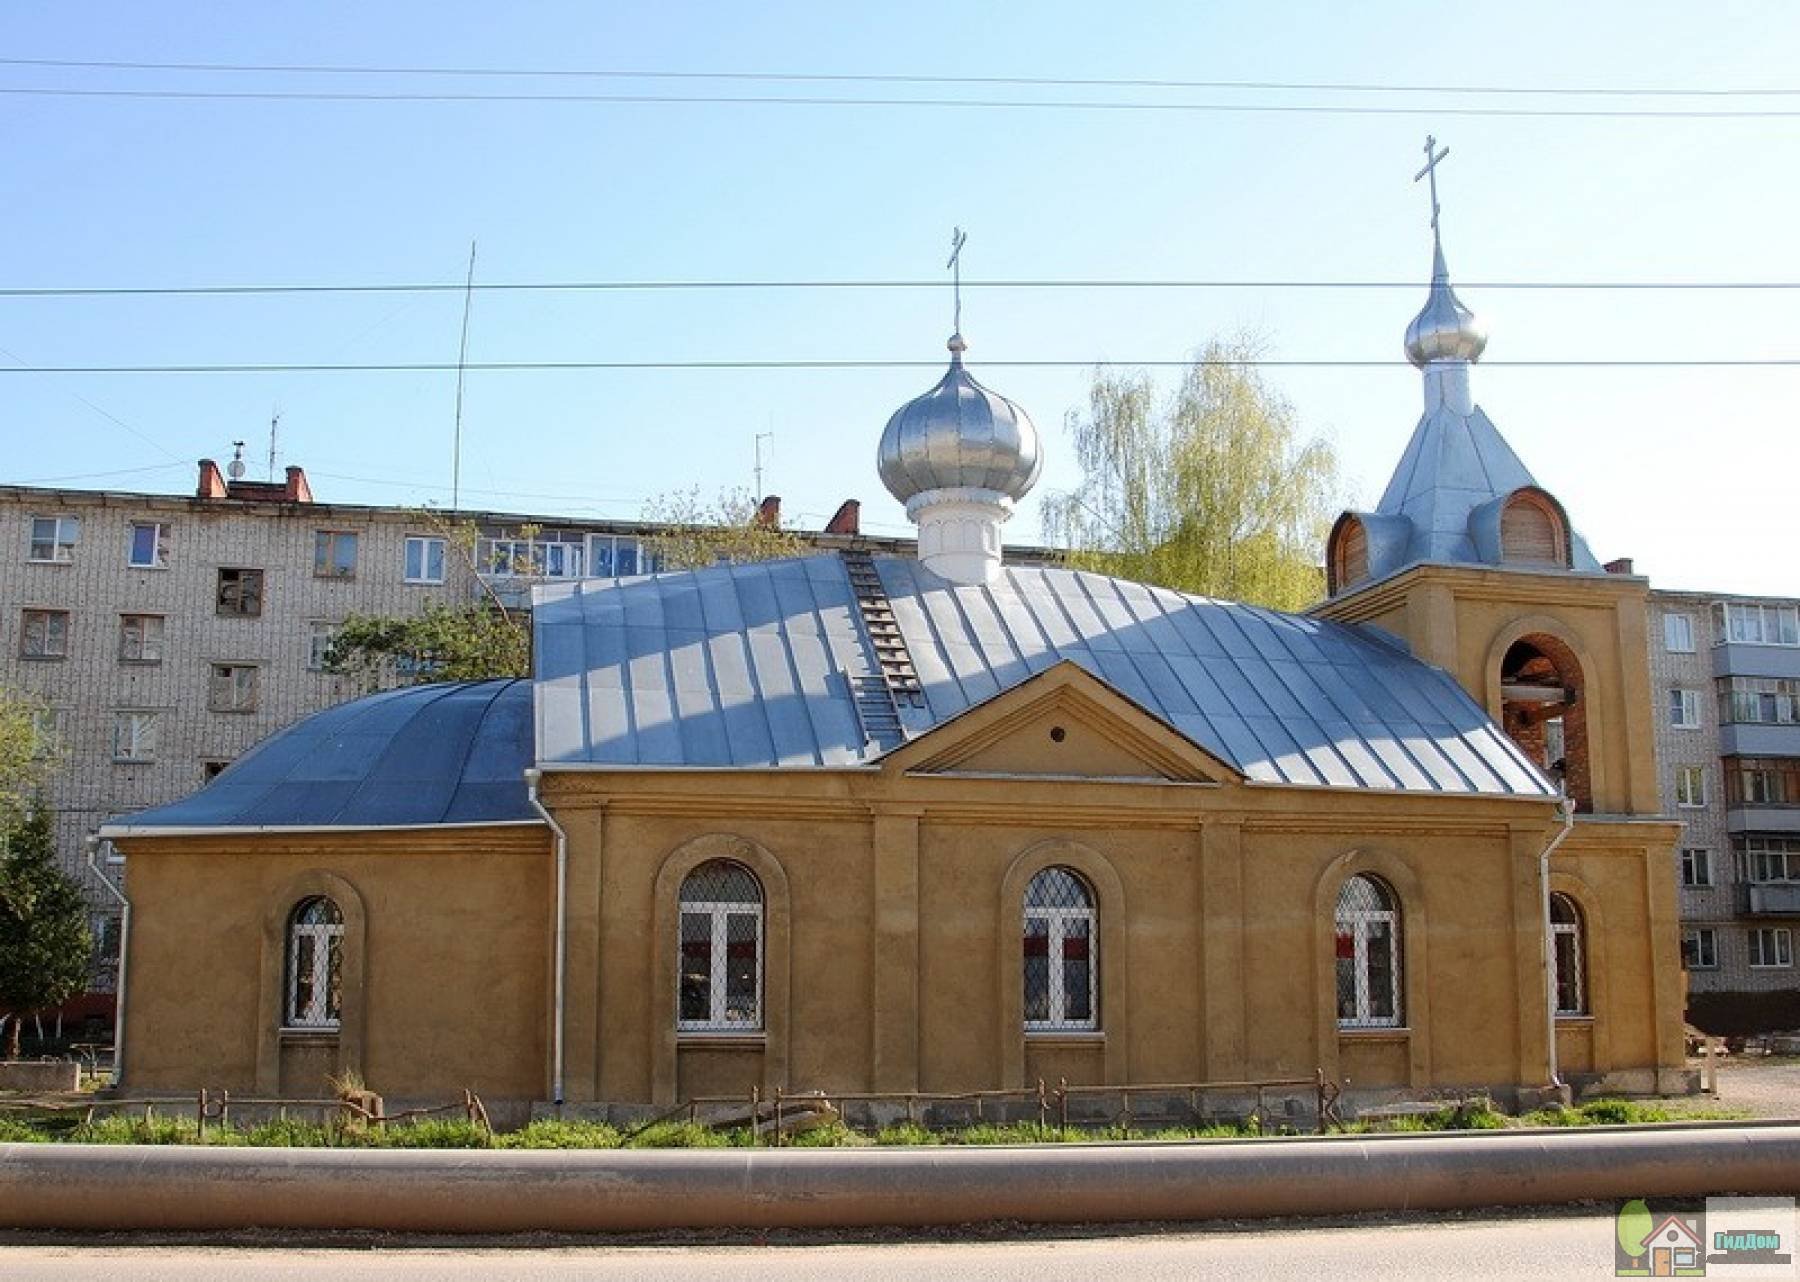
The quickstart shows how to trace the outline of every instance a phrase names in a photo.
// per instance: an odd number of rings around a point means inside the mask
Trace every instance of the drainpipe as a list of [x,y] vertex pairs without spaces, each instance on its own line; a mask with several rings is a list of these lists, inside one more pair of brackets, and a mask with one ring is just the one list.
[[1556,1041],[1556,984],[1554,942],[1550,914],[1550,861],[1552,855],[1568,836],[1572,828],[1575,811],[1574,801],[1565,792],[1558,798],[1557,809],[1563,824],[1542,850],[1539,861],[1540,867],[1542,958],[1545,979],[1547,1052],[1550,1085],[1559,1088],[1564,1085],[1560,1077]]
[[84,840],[86,862],[92,874],[122,905],[119,964],[116,984],[112,1082],[115,1087],[122,1081],[127,991],[127,974],[132,906],[128,897],[114,881],[99,870],[96,858],[100,842],[99,836],[89,835]]
[[541,770],[529,767],[524,773],[529,803],[554,833],[555,865],[555,912],[552,1035],[552,1094],[559,1116],[564,1102],[564,1048],[566,952],[567,842],[567,833],[541,802],[538,789],[542,778]]

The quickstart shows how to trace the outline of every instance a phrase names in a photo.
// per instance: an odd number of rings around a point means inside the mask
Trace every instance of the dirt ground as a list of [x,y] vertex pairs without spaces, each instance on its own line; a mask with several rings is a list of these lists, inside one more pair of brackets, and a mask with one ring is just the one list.
[[[1750,1055],[1720,1057],[1718,1068],[1718,1094],[1716,1098],[1705,1094],[1669,1102],[1670,1112],[1680,1115],[1717,1109],[1740,1110],[1756,1118],[1800,1119],[1800,1058]],[[1704,1071],[1705,1059],[1690,1059],[1690,1067]]]

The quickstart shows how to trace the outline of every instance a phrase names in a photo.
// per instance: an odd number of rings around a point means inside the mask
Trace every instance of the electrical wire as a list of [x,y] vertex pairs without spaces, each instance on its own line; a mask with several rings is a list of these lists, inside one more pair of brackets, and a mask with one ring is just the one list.
[[[694,371],[936,369],[943,368],[943,360],[899,359],[808,359],[720,360],[520,361],[469,362],[463,368],[475,372]],[[99,375],[380,373],[421,374],[454,372],[460,367],[454,362],[370,363],[263,363],[219,364],[0,366],[0,375]],[[1783,368],[1800,366],[1800,357],[1761,358],[1530,359],[1482,361],[1482,368],[1593,369],[1721,368]],[[1194,360],[1157,358],[1145,360],[1091,359],[996,359],[979,362],[989,368],[1031,369],[1190,368]],[[1227,362],[1233,365],[1260,368],[1387,369],[1409,365],[1404,359],[1309,359],[1257,358]]]
[[341,76],[409,76],[474,78],[552,78],[780,83],[842,83],[1208,90],[1268,92],[1425,93],[1456,95],[1595,96],[1624,97],[1763,97],[1800,95],[1800,87],[1761,87],[1449,85],[1342,82],[1021,76],[975,76],[863,73],[807,73],[586,68],[541,68],[381,66],[342,64],[246,64],[0,57],[0,66],[98,70]]

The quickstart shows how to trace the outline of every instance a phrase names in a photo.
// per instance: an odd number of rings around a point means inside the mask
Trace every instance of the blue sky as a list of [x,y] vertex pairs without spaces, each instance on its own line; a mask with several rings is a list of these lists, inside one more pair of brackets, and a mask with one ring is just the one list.
[[[1630,101],[1184,91],[1165,100],[1385,104],[1429,109],[1410,117],[701,105],[216,102],[0,97],[0,286],[458,280],[475,237],[479,279],[920,278],[939,275],[953,223],[968,228],[967,273],[978,277],[1409,279],[1428,272],[1427,196],[1411,182],[1428,129],[1453,149],[1441,178],[1446,247],[1459,280],[1800,280],[1794,151],[1800,120],[1468,118],[1443,109],[1485,105],[1800,109],[1800,97]],[[75,59],[1489,84],[1791,86],[1800,6],[1675,4],[629,5],[625,4],[13,5],[0,14],[0,54]],[[899,371],[481,373],[468,380],[462,477],[466,505],[632,518],[660,491],[749,486],[753,435],[775,431],[767,485],[801,523],[818,525],[845,496],[863,499],[866,528],[901,532],[905,517],[878,487],[872,456],[885,417],[936,373]],[[1475,372],[1475,395],[1604,559],[1628,554],[1660,586],[1795,594],[1794,438],[1799,369],[1485,369]],[[359,502],[448,500],[453,375],[13,376],[0,377],[3,480],[175,491],[191,485],[192,461],[247,437],[257,458],[279,406],[283,461],[305,464],[320,498]],[[979,369],[983,359],[1169,360],[1240,327],[1261,330],[1274,357],[1393,359],[1424,289],[1396,291],[967,291],[963,321],[978,374],[1031,411],[1048,439],[1043,493],[1075,479],[1062,419],[1084,397],[1084,370]],[[950,323],[948,291],[477,295],[471,360],[941,358]],[[0,364],[448,361],[455,358],[461,298],[444,296],[0,300]],[[1491,360],[1800,356],[1799,293],[1576,293],[1466,290],[1489,325]],[[1347,500],[1373,503],[1419,414],[1418,375],[1394,368],[1269,372],[1309,429],[1331,435],[1345,462]],[[0,86],[684,91],[671,83],[339,79],[0,68]],[[1008,537],[1037,541],[1037,504],[1027,501]],[[893,97],[900,90],[843,86],[771,91]]]

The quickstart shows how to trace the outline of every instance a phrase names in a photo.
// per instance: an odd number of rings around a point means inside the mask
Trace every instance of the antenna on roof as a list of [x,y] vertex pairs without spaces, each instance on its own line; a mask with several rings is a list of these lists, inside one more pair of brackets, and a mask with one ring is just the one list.
[[234,455],[227,468],[227,473],[230,479],[234,481],[241,480],[245,474],[246,466],[243,461],[243,451],[245,443],[242,439],[233,442],[234,448]]
[[278,428],[280,417],[280,412],[278,407],[272,410],[269,430],[267,464],[267,478],[270,482],[274,482],[278,455]]
[[458,358],[453,437],[452,512],[459,508],[460,483],[460,446],[469,324],[472,301],[472,288],[476,256],[476,241],[472,238],[465,289],[465,297]]

